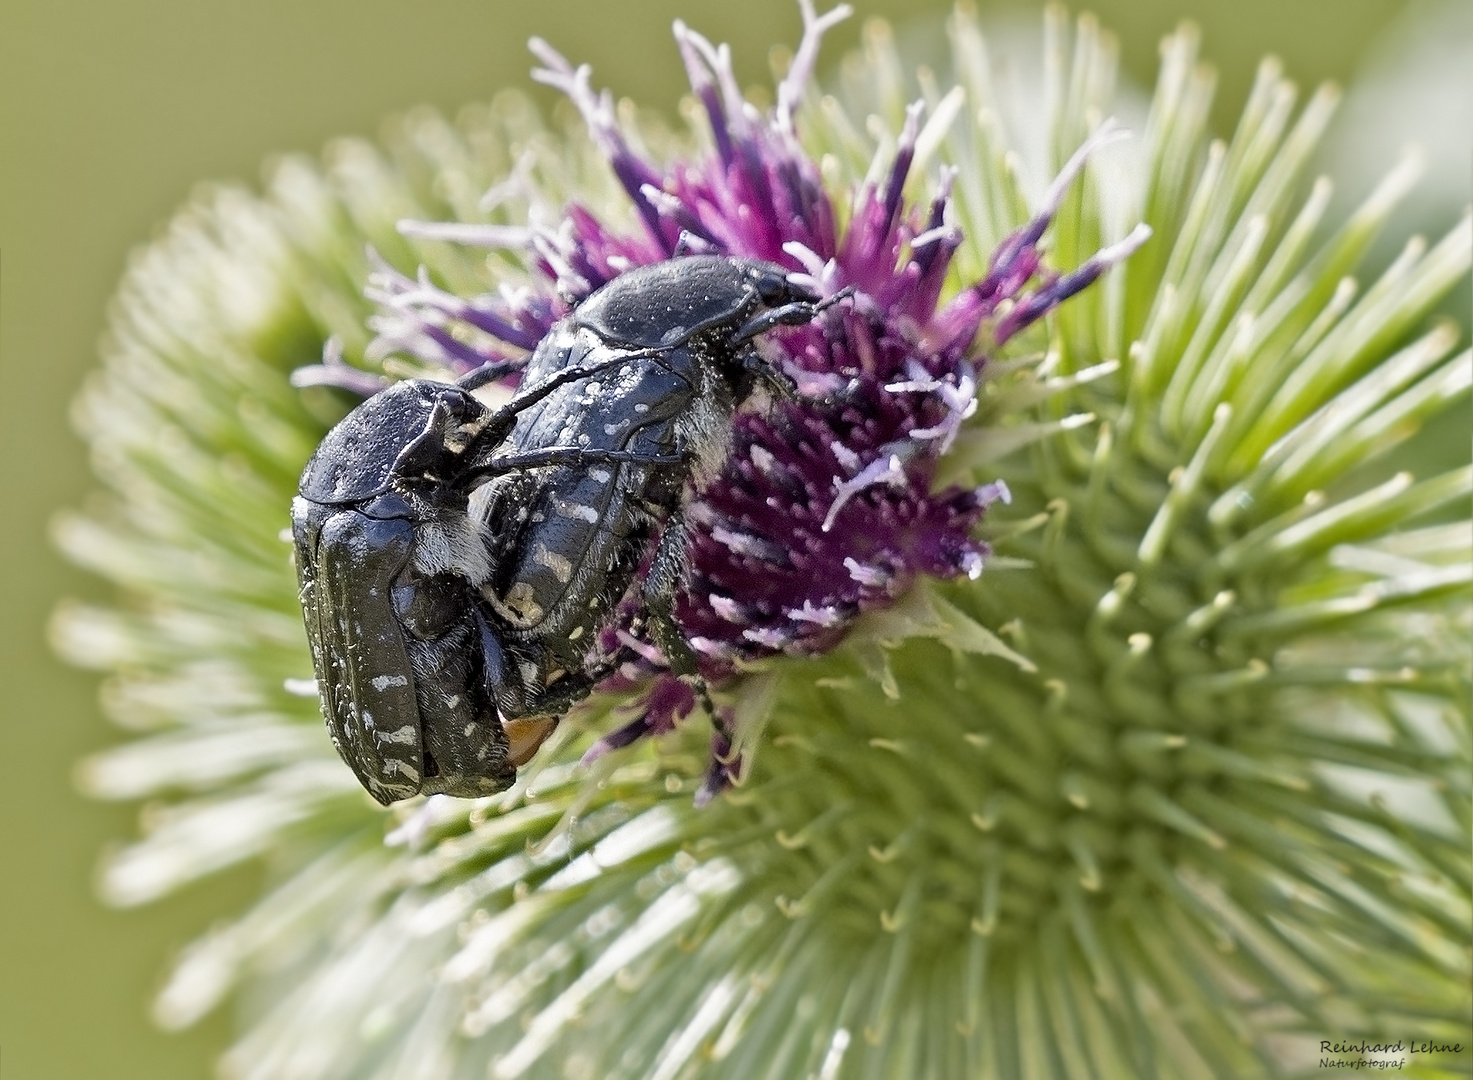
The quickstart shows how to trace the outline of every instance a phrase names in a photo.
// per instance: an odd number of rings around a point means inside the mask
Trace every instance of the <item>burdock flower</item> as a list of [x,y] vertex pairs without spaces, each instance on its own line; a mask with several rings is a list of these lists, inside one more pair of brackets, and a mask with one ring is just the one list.
[[[542,74],[578,106],[577,131],[551,132],[516,95],[448,124],[428,113],[399,120],[381,150],[356,142],[280,167],[264,197],[226,190],[186,210],[124,280],[106,366],[78,407],[115,509],[61,522],[63,546],[127,590],[121,608],[64,610],[56,634],[69,656],[114,670],[106,704],[138,737],[86,763],[82,782],[100,796],[151,799],[139,841],[108,859],[102,883],[113,902],[140,904],[221,867],[264,854],[274,877],[262,901],[188,950],[156,1005],[161,1023],[187,1024],[239,987],[243,1034],[223,1059],[227,1075],[261,1077],[1243,1076],[1288,1074],[1313,1065],[1324,1037],[1470,1042],[1469,467],[1417,434],[1467,395],[1473,361],[1435,307],[1469,269],[1470,221],[1430,245],[1418,239],[1364,285],[1352,274],[1416,167],[1405,162],[1339,227],[1323,228],[1330,183],[1302,175],[1335,101],[1323,90],[1295,117],[1293,88],[1268,64],[1230,142],[1208,140],[1209,81],[1189,31],[1171,37],[1145,130],[1111,141],[1112,43],[1090,22],[1048,21],[1038,167],[1009,152],[978,27],[962,14],[949,23],[952,87],[925,68],[911,92],[882,28],[827,95],[813,84],[822,19],[805,10],[806,32],[766,113],[741,98],[722,50],[677,27],[694,94],[685,138],[592,92],[589,75],[541,45]],[[508,793],[472,802],[437,796],[381,812],[359,790],[322,732],[282,529],[300,465],[355,390],[522,356],[570,305],[629,267],[706,250],[781,261],[838,304],[764,343],[799,385],[799,398],[741,415],[723,473],[688,495],[692,563],[676,617],[702,659],[716,704],[714,757],[693,695],[629,617],[608,632],[633,660],[562,725]]]

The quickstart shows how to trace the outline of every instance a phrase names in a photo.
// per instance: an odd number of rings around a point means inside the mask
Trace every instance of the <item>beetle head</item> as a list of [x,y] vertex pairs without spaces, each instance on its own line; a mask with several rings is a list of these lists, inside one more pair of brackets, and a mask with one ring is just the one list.
[[816,303],[820,298],[809,289],[794,282],[787,271],[775,265],[757,260],[731,260],[745,265],[747,278],[763,305],[769,308],[775,308],[794,303]]
[[394,462],[393,471],[395,478],[405,481],[427,480],[438,483],[448,482],[460,471],[464,453],[473,440],[485,427],[490,415],[471,395],[458,387],[436,386],[423,427],[417,435],[404,445]]
[[361,404],[327,434],[303,471],[299,488],[301,496],[321,505],[344,505],[364,502],[388,490],[395,480],[449,478],[458,472],[466,448],[485,427],[490,413],[462,388],[424,380],[408,380],[393,384]]

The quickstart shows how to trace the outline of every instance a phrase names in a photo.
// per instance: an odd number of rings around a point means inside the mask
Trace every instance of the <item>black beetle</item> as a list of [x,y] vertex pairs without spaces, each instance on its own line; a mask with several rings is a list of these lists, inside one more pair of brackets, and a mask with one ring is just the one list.
[[766,261],[693,255],[629,271],[605,286],[552,328],[526,364],[519,392],[500,410],[487,410],[469,391],[514,369],[512,364],[488,365],[452,385],[416,380],[394,384],[366,401],[328,433],[303,472],[292,518],[301,597],[323,708],[335,746],[371,794],[384,804],[421,793],[479,796],[505,789],[566,710],[612,668],[610,659],[587,666],[594,640],[654,546],[642,594],[651,631],[677,671],[694,673],[694,659],[669,616],[684,564],[685,536],[678,512],[687,482],[714,474],[724,459],[733,413],[760,380],[789,395],[792,381],[757,353],[752,340],[775,325],[810,322],[827,304]]
[[[506,660],[474,589],[491,571],[484,538],[466,514],[467,482],[500,468],[525,468],[552,461],[609,460],[609,455],[588,455],[574,448],[557,448],[490,466],[481,458],[511,427],[513,411],[489,412],[468,390],[506,370],[498,367],[482,369],[455,386],[416,379],[395,384],[366,401],[328,433],[304,470],[291,513],[301,598],[323,708],[334,743],[370,793],[385,804],[422,792],[473,796],[501,790],[511,783],[517,765],[532,753],[518,745],[520,732],[498,722],[489,691]],[[586,372],[570,371],[528,394],[534,398]]]

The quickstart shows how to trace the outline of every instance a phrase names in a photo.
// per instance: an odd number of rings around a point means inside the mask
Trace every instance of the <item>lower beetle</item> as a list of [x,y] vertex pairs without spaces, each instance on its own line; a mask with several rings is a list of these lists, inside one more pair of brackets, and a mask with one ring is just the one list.
[[[325,717],[335,745],[372,795],[384,804],[423,792],[475,796],[503,790],[530,753],[515,726],[507,732],[497,718],[491,694],[507,661],[474,589],[490,575],[491,563],[483,536],[466,514],[468,481],[499,469],[527,468],[553,461],[610,463],[610,456],[561,447],[491,465],[479,459],[476,448],[496,444],[510,428],[514,410],[489,411],[468,391],[506,370],[488,366],[453,386],[416,379],[395,384],[366,401],[328,433],[305,468],[291,511],[300,594]],[[532,400],[587,372],[566,371],[526,394]]]
[[592,644],[654,546],[641,594],[651,630],[677,672],[694,673],[694,659],[670,617],[683,569],[686,539],[678,512],[688,480],[714,474],[724,459],[733,413],[760,381],[789,396],[793,382],[752,347],[756,336],[778,325],[806,323],[845,293],[821,301],[772,263],[718,256],[692,256],[633,270],[609,283],[551,329],[524,368],[520,391],[500,410],[487,410],[470,391],[515,369],[513,364],[487,365],[452,385],[413,379],[393,385],[363,403],[329,432],[304,470],[292,514],[301,599],[325,716],[336,748],[381,804],[436,791],[471,798],[505,789],[566,710],[587,695],[612,664],[587,665]]
[[478,626],[469,583],[489,574],[486,553],[464,511],[464,500],[449,483],[470,441],[485,428],[488,413],[465,389],[417,380],[397,383],[362,404],[327,435],[306,467],[291,512],[301,599],[324,713],[335,746],[372,795],[384,804],[428,790],[475,794],[499,791],[515,776],[502,730],[491,722],[473,654]]

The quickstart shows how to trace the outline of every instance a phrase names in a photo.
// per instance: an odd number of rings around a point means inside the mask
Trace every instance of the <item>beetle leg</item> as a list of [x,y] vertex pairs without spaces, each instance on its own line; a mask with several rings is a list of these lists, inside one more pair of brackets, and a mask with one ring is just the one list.
[[494,458],[462,473],[459,481],[461,485],[488,476],[534,468],[555,466],[580,467],[585,465],[630,463],[660,465],[676,465],[688,463],[688,456],[681,454],[660,455],[634,451],[623,451],[563,446],[546,448]]
[[615,665],[605,663],[589,671],[562,675],[550,685],[527,695],[524,705],[525,715],[502,718],[502,725],[509,742],[508,761],[518,767],[528,762],[556,728],[562,716],[591,693],[595,686],[615,670]]
[[509,735],[524,728],[508,726],[524,719],[560,715],[587,696],[595,684],[612,673],[612,668],[564,675],[549,686],[534,690],[527,687],[513,658],[508,656],[484,612],[476,605],[472,611],[482,650],[486,688],[496,704]]
[[689,537],[683,518],[678,511],[670,517],[662,534],[641,589],[641,594],[649,632],[661,649],[671,670],[691,685],[705,712],[715,720],[719,718],[705,680],[699,673],[699,658],[689,644],[674,617],[675,599],[689,572]]
[[817,305],[809,302],[794,302],[764,312],[756,316],[735,331],[731,339],[731,345],[735,346],[743,344],[780,325],[803,325],[813,320],[817,311]]
[[[478,449],[467,458],[468,466],[461,474],[461,482],[481,476],[497,470],[487,470],[490,456],[512,430],[518,415],[566,384],[590,377],[633,360],[655,355],[653,349],[622,354],[604,362],[590,366],[564,369],[537,385],[520,390],[513,399],[487,416],[475,440]],[[462,378],[473,379],[479,372],[495,365],[486,365]]]
[[597,375],[611,368],[624,365],[632,360],[643,359],[656,354],[654,350],[639,350],[619,354],[609,360],[589,366],[563,369],[540,383],[519,391],[513,399],[496,411],[488,424],[487,430],[496,430],[503,427],[509,431],[515,416],[566,384]]
[[689,645],[674,618],[675,598],[688,573],[688,532],[682,516],[677,511],[669,518],[661,535],[641,589],[641,597],[650,632],[663,653],[672,670],[681,675],[695,675],[698,670],[698,657]]
[[434,405],[422,431],[404,446],[395,459],[390,474],[399,477],[417,477],[429,475],[429,471],[445,457],[444,434],[451,413],[443,400],[437,400]]
[[730,340],[731,346],[738,346],[780,325],[803,325],[812,321],[823,311],[853,294],[854,288],[849,286],[817,302],[798,301],[780,306],[759,314],[737,329]]
[[527,713],[526,693],[519,670],[507,656],[498,637],[477,604],[472,604],[471,612],[478,634],[483,662],[483,678],[489,696],[503,716],[520,716]]
[[797,383],[781,368],[764,357],[755,349],[748,349],[741,356],[742,366],[749,375],[763,381],[778,399],[785,401],[797,401],[800,395]]
[[501,361],[489,361],[467,373],[456,380],[456,385],[467,391],[473,391],[524,368],[526,360],[503,360]]
[[584,673],[564,675],[545,689],[526,695],[525,712],[530,715],[554,714],[559,716],[587,697],[594,687],[605,675],[595,676]]
[[563,714],[587,697],[598,684],[615,669],[599,667],[592,672],[565,675],[543,690],[529,694],[525,702],[526,715],[503,719],[502,723],[509,742],[508,762],[519,767],[529,761],[547,738],[551,736]]
[[[545,691],[528,693],[516,664],[510,661],[491,625],[479,607],[472,605],[472,616],[478,632],[483,658],[483,672],[487,691],[497,709],[506,744],[506,762],[516,769],[527,763],[555,729],[561,714],[575,702],[587,696],[591,685],[569,687],[575,691],[564,700],[556,700]],[[560,680],[558,690],[565,691]]]

